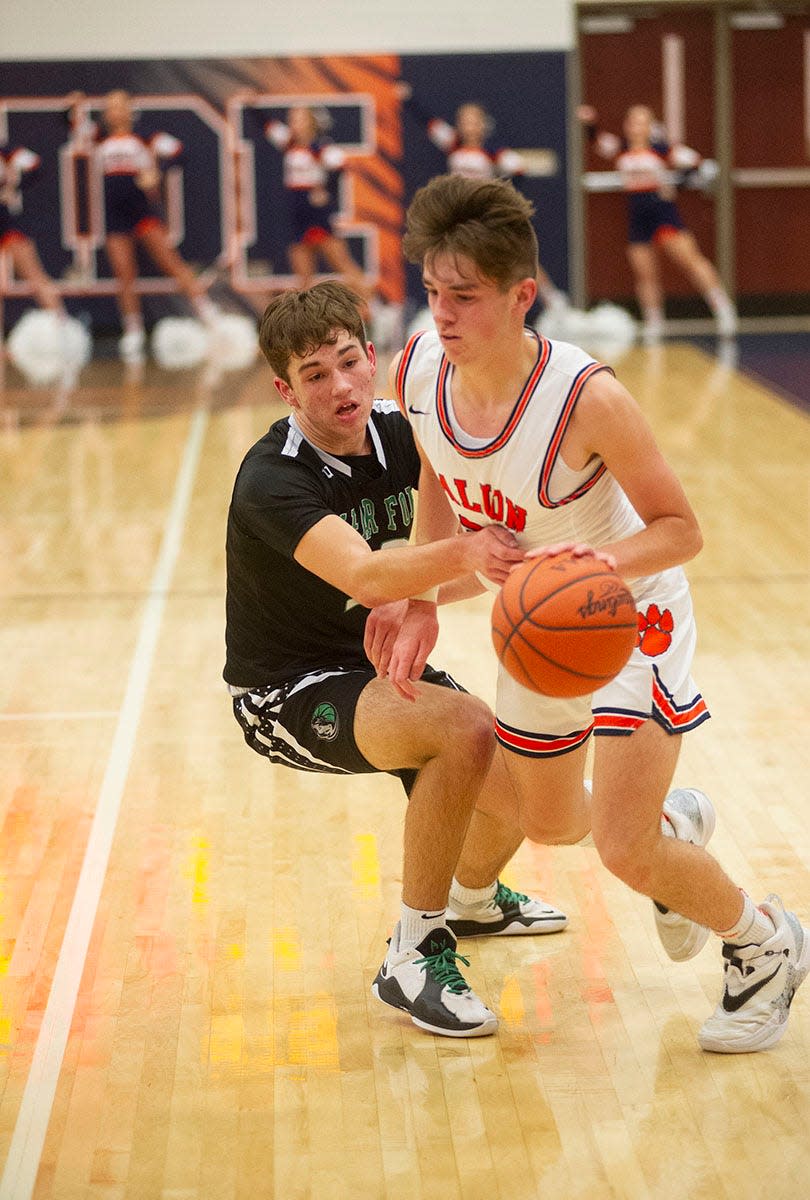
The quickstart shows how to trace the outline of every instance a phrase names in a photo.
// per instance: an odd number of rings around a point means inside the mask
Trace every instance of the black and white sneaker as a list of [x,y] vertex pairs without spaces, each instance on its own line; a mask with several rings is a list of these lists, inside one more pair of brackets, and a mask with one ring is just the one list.
[[[673,789],[663,803],[663,814],[669,826],[669,835],[686,842],[705,847],[715,829],[715,813],[712,803],[704,793],[695,788]],[[685,961],[697,955],[705,944],[710,930],[654,901],[653,907],[658,934],[664,948],[673,961]]]
[[759,907],[773,919],[775,934],[761,945],[723,944],[724,990],[722,998],[715,1011],[699,1031],[698,1040],[702,1049],[722,1053],[741,1053],[767,1049],[781,1039],[786,1030],[789,1010],[794,994],[810,970],[810,930],[803,928],[794,914],[785,910],[777,896],[771,894]]
[[373,994],[385,1003],[409,1013],[414,1024],[432,1033],[453,1037],[476,1037],[495,1033],[497,1019],[470,988],[458,969],[457,960],[469,966],[468,960],[456,953],[456,941],[449,929],[441,928],[431,931],[416,948],[399,950],[400,927],[398,923],[390,940],[388,953],[372,985]]
[[541,900],[531,898],[508,887],[498,879],[494,896],[489,900],[476,905],[463,905],[455,902],[451,896],[447,910],[447,924],[457,937],[539,934],[555,932],[564,929],[568,923],[568,918],[564,913]]

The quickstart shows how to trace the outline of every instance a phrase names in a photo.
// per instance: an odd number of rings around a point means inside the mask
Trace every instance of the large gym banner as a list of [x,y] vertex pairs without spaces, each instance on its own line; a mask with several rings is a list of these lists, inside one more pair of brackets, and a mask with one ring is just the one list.
[[[446,155],[430,136],[431,117],[452,126],[458,105],[475,102],[485,111],[493,143],[519,148],[529,168],[515,182],[535,203],[543,263],[559,287],[567,287],[565,150],[565,54],[546,52],[532,54],[320,57],[169,61],[0,63],[0,148],[28,147],[40,160],[29,182],[4,198],[35,242],[45,268],[73,309],[84,307],[95,326],[116,325],[115,283],[105,252],[105,221],[102,179],[86,140],[76,135],[82,120],[99,122],[105,95],[116,88],[128,91],[136,110],[135,132],[147,140],[166,133],[183,147],[161,175],[162,207],[171,242],[207,282],[226,286],[257,311],[272,293],[294,282],[287,251],[295,236],[288,223],[281,155],[266,130],[295,106],[311,107],[324,115],[329,138],[345,155],[334,226],[353,256],[387,301],[419,303],[419,278],[402,263],[401,238],[406,204],[417,187],[448,168]],[[137,286],[153,319],[163,313],[176,286],[143,257]],[[27,281],[15,277],[9,256],[0,253],[0,291],[5,298],[7,325],[32,294]]]

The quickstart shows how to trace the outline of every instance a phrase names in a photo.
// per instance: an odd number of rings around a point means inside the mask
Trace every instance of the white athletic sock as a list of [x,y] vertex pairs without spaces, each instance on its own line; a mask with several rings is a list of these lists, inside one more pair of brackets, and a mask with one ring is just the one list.
[[192,304],[197,315],[203,323],[211,323],[220,315],[220,311],[211,299],[206,295],[202,295],[192,300]]
[[761,944],[773,936],[775,927],[770,917],[755,905],[747,893],[742,892],[743,900],[743,911],[737,923],[728,930],[715,930],[723,941],[739,945]]
[[497,886],[497,880],[490,884],[480,888],[469,888],[461,885],[454,876],[450,890],[451,905],[455,910],[457,906],[466,907],[477,907],[488,902],[494,898]]
[[412,908],[402,903],[400,921],[400,951],[417,947],[429,933],[435,929],[446,927],[446,912],[444,908],[438,911]]
[[712,312],[716,314],[736,311],[734,305],[729,296],[723,288],[714,288],[708,290],[705,294],[706,301]]

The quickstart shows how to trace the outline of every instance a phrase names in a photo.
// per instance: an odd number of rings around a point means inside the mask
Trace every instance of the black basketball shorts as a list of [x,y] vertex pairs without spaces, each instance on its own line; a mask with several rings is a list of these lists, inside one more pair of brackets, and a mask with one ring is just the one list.
[[[354,736],[354,718],[359,695],[376,676],[372,669],[331,669],[306,673],[280,685],[251,688],[232,697],[234,714],[250,747],[269,760],[298,770],[346,775],[375,772],[379,770],[368,762],[357,747]],[[465,691],[451,676],[428,665],[421,678],[424,682],[461,691]],[[417,774],[413,768],[389,772],[400,778],[408,793]]]

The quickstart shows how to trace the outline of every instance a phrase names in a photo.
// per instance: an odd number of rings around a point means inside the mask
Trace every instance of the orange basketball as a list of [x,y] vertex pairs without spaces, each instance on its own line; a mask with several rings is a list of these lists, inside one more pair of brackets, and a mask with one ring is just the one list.
[[499,658],[509,673],[522,685],[538,693],[556,697],[573,697],[589,694],[612,680],[626,663],[636,641],[638,629],[636,604],[630,591],[618,575],[593,556],[574,557],[567,553],[548,558],[527,560],[512,572],[495,600],[492,616],[492,639]]

